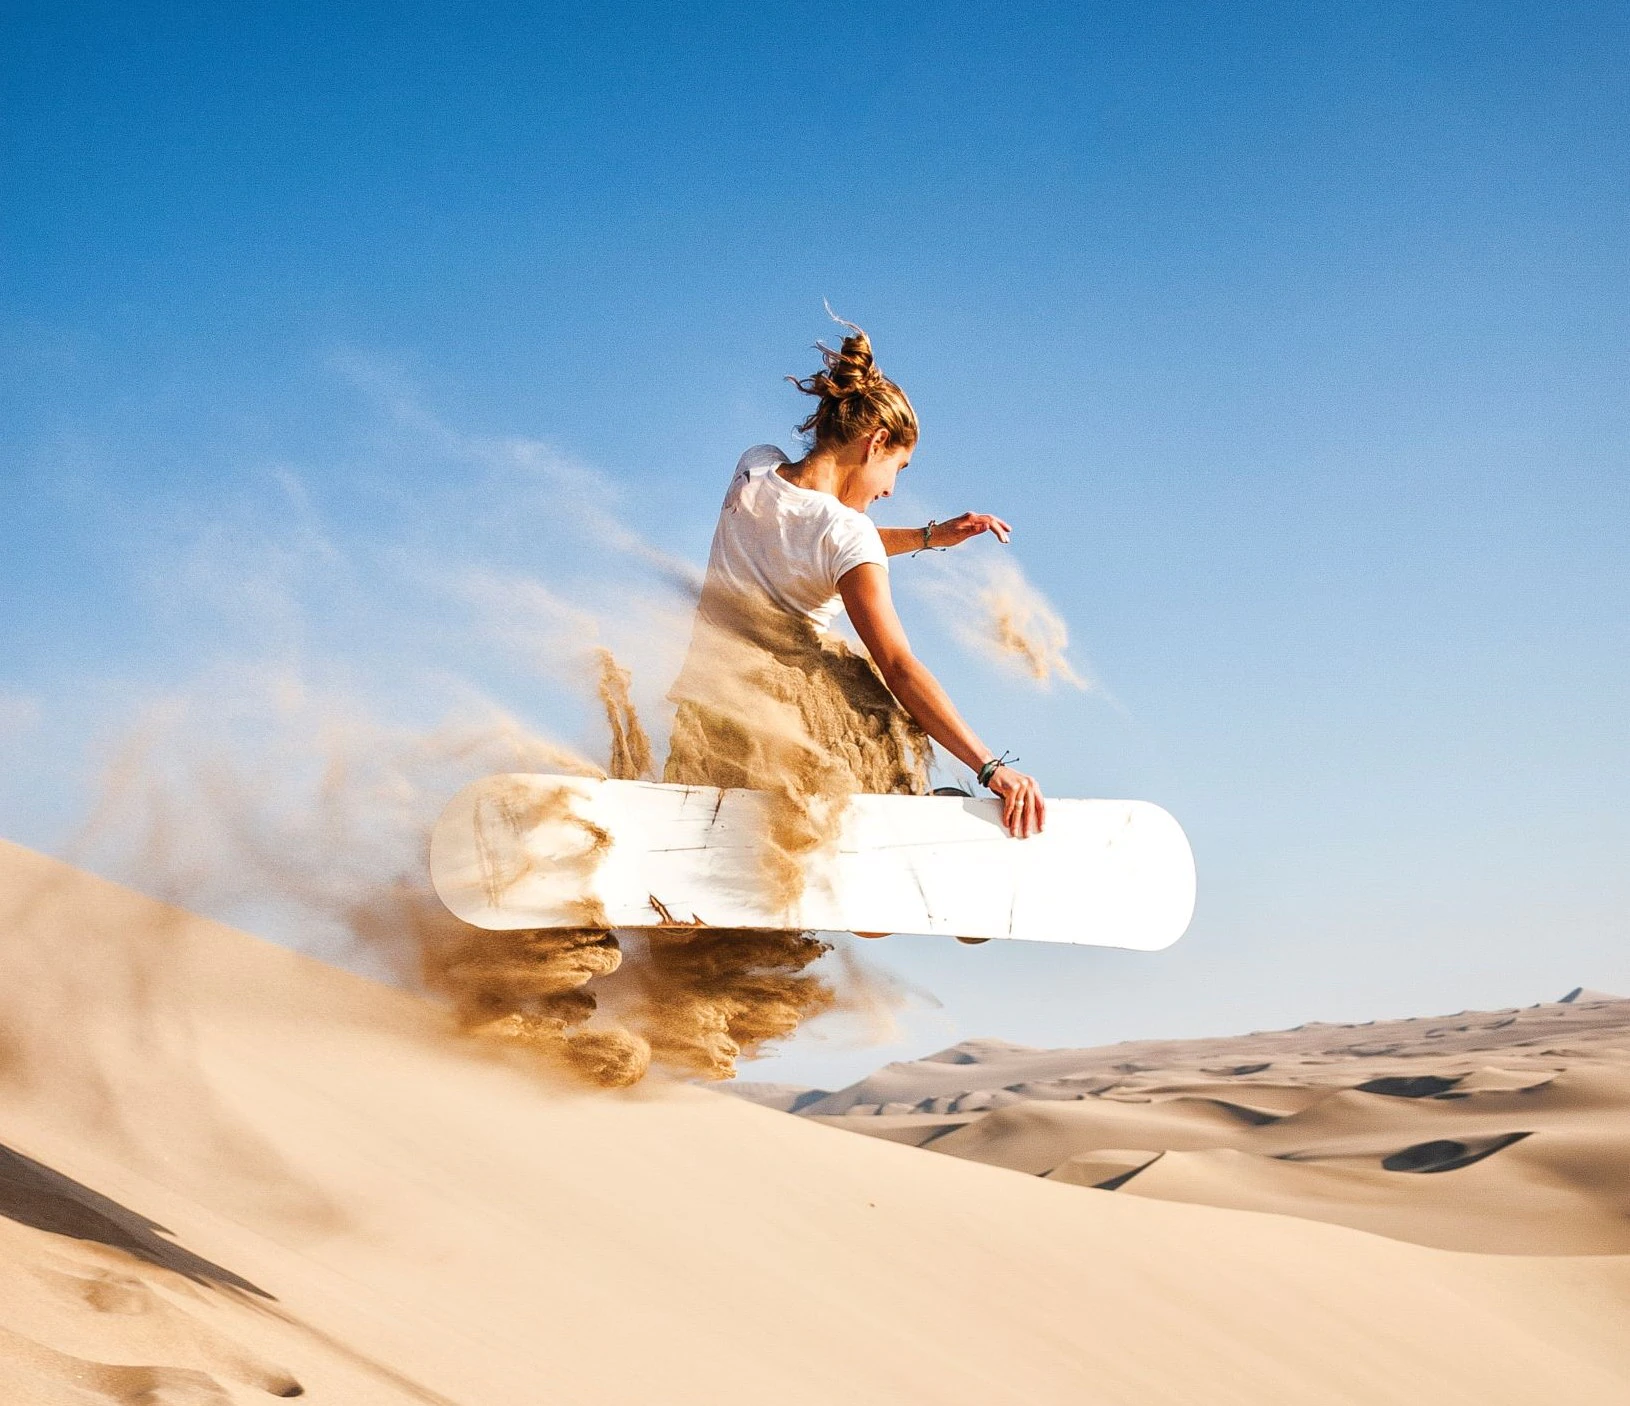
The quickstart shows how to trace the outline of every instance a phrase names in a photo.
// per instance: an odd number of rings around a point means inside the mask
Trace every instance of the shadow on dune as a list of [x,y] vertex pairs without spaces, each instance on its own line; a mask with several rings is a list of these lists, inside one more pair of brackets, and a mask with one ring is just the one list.
[[31,1227],[123,1250],[149,1263],[173,1271],[194,1282],[236,1289],[273,1302],[273,1296],[249,1281],[161,1237],[166,1229],[58,1172],[0,1144],[0,1215]]
[[1444,1077],[1433,1075],[1395,1076],[1375,1078],[1356,1085],[1358,1091],[1402,1098],[1417,1098],[1438,1097],[1451,1090],[1463,1080],[1464,1076]]
[[1467,1140],[1441,1139],[1413,1145],[1382,1159],[1382,1169],[1395,1172],[1434,1173],[1456,1170],[1472,1165],[1531,1135],[1527,1130],[1484,1138]]

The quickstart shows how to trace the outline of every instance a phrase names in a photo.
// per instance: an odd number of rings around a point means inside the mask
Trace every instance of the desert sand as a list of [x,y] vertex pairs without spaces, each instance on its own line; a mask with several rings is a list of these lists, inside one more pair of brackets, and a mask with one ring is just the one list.
[[1092,1049],[1040,1050],[986,1040],[972,1040],[921,1060],[894,1064],[839,1092],[741,1084],[738,1094],[845,1129],[1054,1180],[1128,1195],[1303,1216],[1448,1249],[1543,1255],[1630,1254],[1630,1001],[1583,989],[1532,1007],[1351,1025],[1309,1024],[1290,1030],[1207,1040],[1129,1042]]
[[[1622,1402],[1630,1379],[1630,1257],[1461,1253],[1301,1218],[1113,1194],[861,1136],[681,1083],[591,1093],[560,1084],[525,1054],[458,1038],[441,1010],[15,847],[0,846],[0,1399],[8,1403],[223,1403],[293,1396],[330,1403],[456,1402],[463,1406],[551,1403],[1217,1403]],[[981,1118],[956,1136],[987,1137],[1001,1115],[1053,1106],[1030,1100]],[[1609,1075],[1595,1069],[1555,1104],[1583,1107]],[[1258,1106],[1276,1113],[1307,1091],[1265,1083]],[[1488,1128],[1529,1130],[1533,1121],[1490,1115]],[[1329,1136],[1369,1136],[1336,1119]]]

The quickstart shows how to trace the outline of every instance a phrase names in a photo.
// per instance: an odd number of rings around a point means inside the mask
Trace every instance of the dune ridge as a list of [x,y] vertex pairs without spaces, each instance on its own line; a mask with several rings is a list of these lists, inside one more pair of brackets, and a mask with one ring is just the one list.
[[1294,1219],[1109,1195],[838,1132],[699,1088],[672,1084],[590,1094],[564,1086],[527,1052],[457,1040],[447,1012],[2,843],[0,850],[0,1188],[0,1394],[46,1405],[249,1403],[293,1395],[320,1402],[518,1406],[772,1399],[792,1403],[1219,1403],[1618,1402],[1630,1367],[1621,1321],[1630,1296],[1630,1258],[1527,1258],[1460,1255]]
[[1559,1000],[1517,1009],[1340,1025],[1313,1022],[1288,1030],[1212,1039],[1128,1042],[1089,1049],[1039,1050],[992,1040],[970,1040],[920,1060],[892,1064],[840,1091],[738,1086],[739,1095],[838,1127],[1067,1183],[1145,1197],[1303,1216],[1443,1248],[1518,1254],[1615,1255],[1630,1252],[1630,1000],[1577,988]]

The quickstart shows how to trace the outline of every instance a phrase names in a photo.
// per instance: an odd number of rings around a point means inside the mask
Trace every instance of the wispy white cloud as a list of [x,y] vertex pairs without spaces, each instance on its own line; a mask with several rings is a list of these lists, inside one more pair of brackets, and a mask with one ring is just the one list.
[[332,595],[353,572],[352,554],[335,540],[298,469],[280,463],[257,474],[241,496],[233,500],[175,505],[170,535],[173,544],[147,561],[146,587],[158,610],[168,618],[195,616],[204,608],[218,622],[217,649],[229,642],[255,653],[297,654],[306,644],[311,591],[319,580]]
[[482,567],[451,573],[448,589],[471,608],[475,624],[489,636],[537,668],[563,656],[592,649],[601,639],[600,617],[594,612],[569,603],[542,582],[529,576],[502,574]]
[[570,457],[540,438],[513,435],[491,436],[458,431],[429,409],[398,372],[362,356],[348,355],[335,359],[336,368],[362,390],[398,429],[412,436],[423,449],[450,463],[476,469],[476,476],[462,487],[471,512],[495,504],[510,520],[532,524],[539,536],[568,535],[607,553],[638,563],[679,594],[692,598],[700,591],[702,572],[693,563],[658,547],[628,525],[617,511],[625,495],[622,487],[598,470]]
[[11,745],[22,741],[38,728],[43,715],[42,701],[34,696],[0,687],[0,746]]
[[[463,434],[434,414],[387,369],[355,359],[344,368],[376,412],[355,428],[357,445],[340,464],[276,462],[235,477],[233,491],[164,504],[167,531],[138,569],[171,651],[163,683],[151,680],[106,727],[127,741],[109,745],[104,804],[86,839],[118,873],[223,913],[252,902],[266,869],[222,858],[233,845],[277,853],[276,870],[292,876],[303,844],[323,852],[322,826],[341,824],[352,861],[381,875],[413,860],[411,839],[458,782],[491,769],[592,769],[598,713],[596,648],[610,648],[634,673],[637,700],[660,740],[663,691],[678,669],[699,571],[630,528],[619,510],[622,493],[608,478],[534,439]],[[0,692],[0,741],[39,720],[40,702]],[[554,690],[545,694],[516,680],[515,661]],[[316,881],[309,876],[282,886],[283,896]],[[354,818],[335,820],[338,797]]]

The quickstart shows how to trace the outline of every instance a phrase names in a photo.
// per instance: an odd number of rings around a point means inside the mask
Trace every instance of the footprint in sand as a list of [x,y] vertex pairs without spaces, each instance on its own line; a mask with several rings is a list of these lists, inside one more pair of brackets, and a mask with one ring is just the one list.
[[0,1327],[0,1397],[9,1402],[27,1402],[34,1406],[105,1406],[109,1402],[125,1406],[232,1406],[232,1398],[220,1382],[205,1372],[186,1368],[116,1365],[92,1361],[52,1349],[25,1336]]
[[[48,1292],[60,1301],[100,1314],[132,1320],[117,1331],[142,1355],[195,1364],[198,1369],[101,1368],[98,1364],[87,1364],[95,1369],[118,1372],[155,1370],[180,1372],[190,1381],[187,1391],[201,1391],[206,1384],[213,1395],[176,1395],[176,1402],[228,1400],[216,1378],[237,1382],[280,1399],[302,1396],[303,1388],[288,1371],[269,1363],[196,1318],[171,1300],[171,1294],[200,1293],[182,1281],[163,1292],[133,1272],[76,1265],[73,1269],[39,1268],[34,1273]],[[117,1401],[169,1402],[170,1397],[114,1396]]]
[[[31,1280],[30,1297],[41,1306],[53,1300],[75,1320],[88,1313],[98,1320],[95,1355],[182,1364],[186,1366],[120,1366],[82,1358],[50,1348],[12,1326],[0,1342],[0,1401],[78,1401],[96,1398],[147,1406],[231,1401],[221,1379],[281,1398],[300,1397],[304,1389],[288,1371],[264,1361],[205,1322],[178,1300],[208,1304],[216,1294],[251,1305],[271,1298],[254,1284],[175,1243],[157,1223],[21,1152],[0,1145],[0,1224],[16,1223],[7,1235],[41,1233],[58,1238],[59,1250],[8,1262]],[[54,1396],[4,1391],[6,1374],[15,1370],[65,1384]]]

